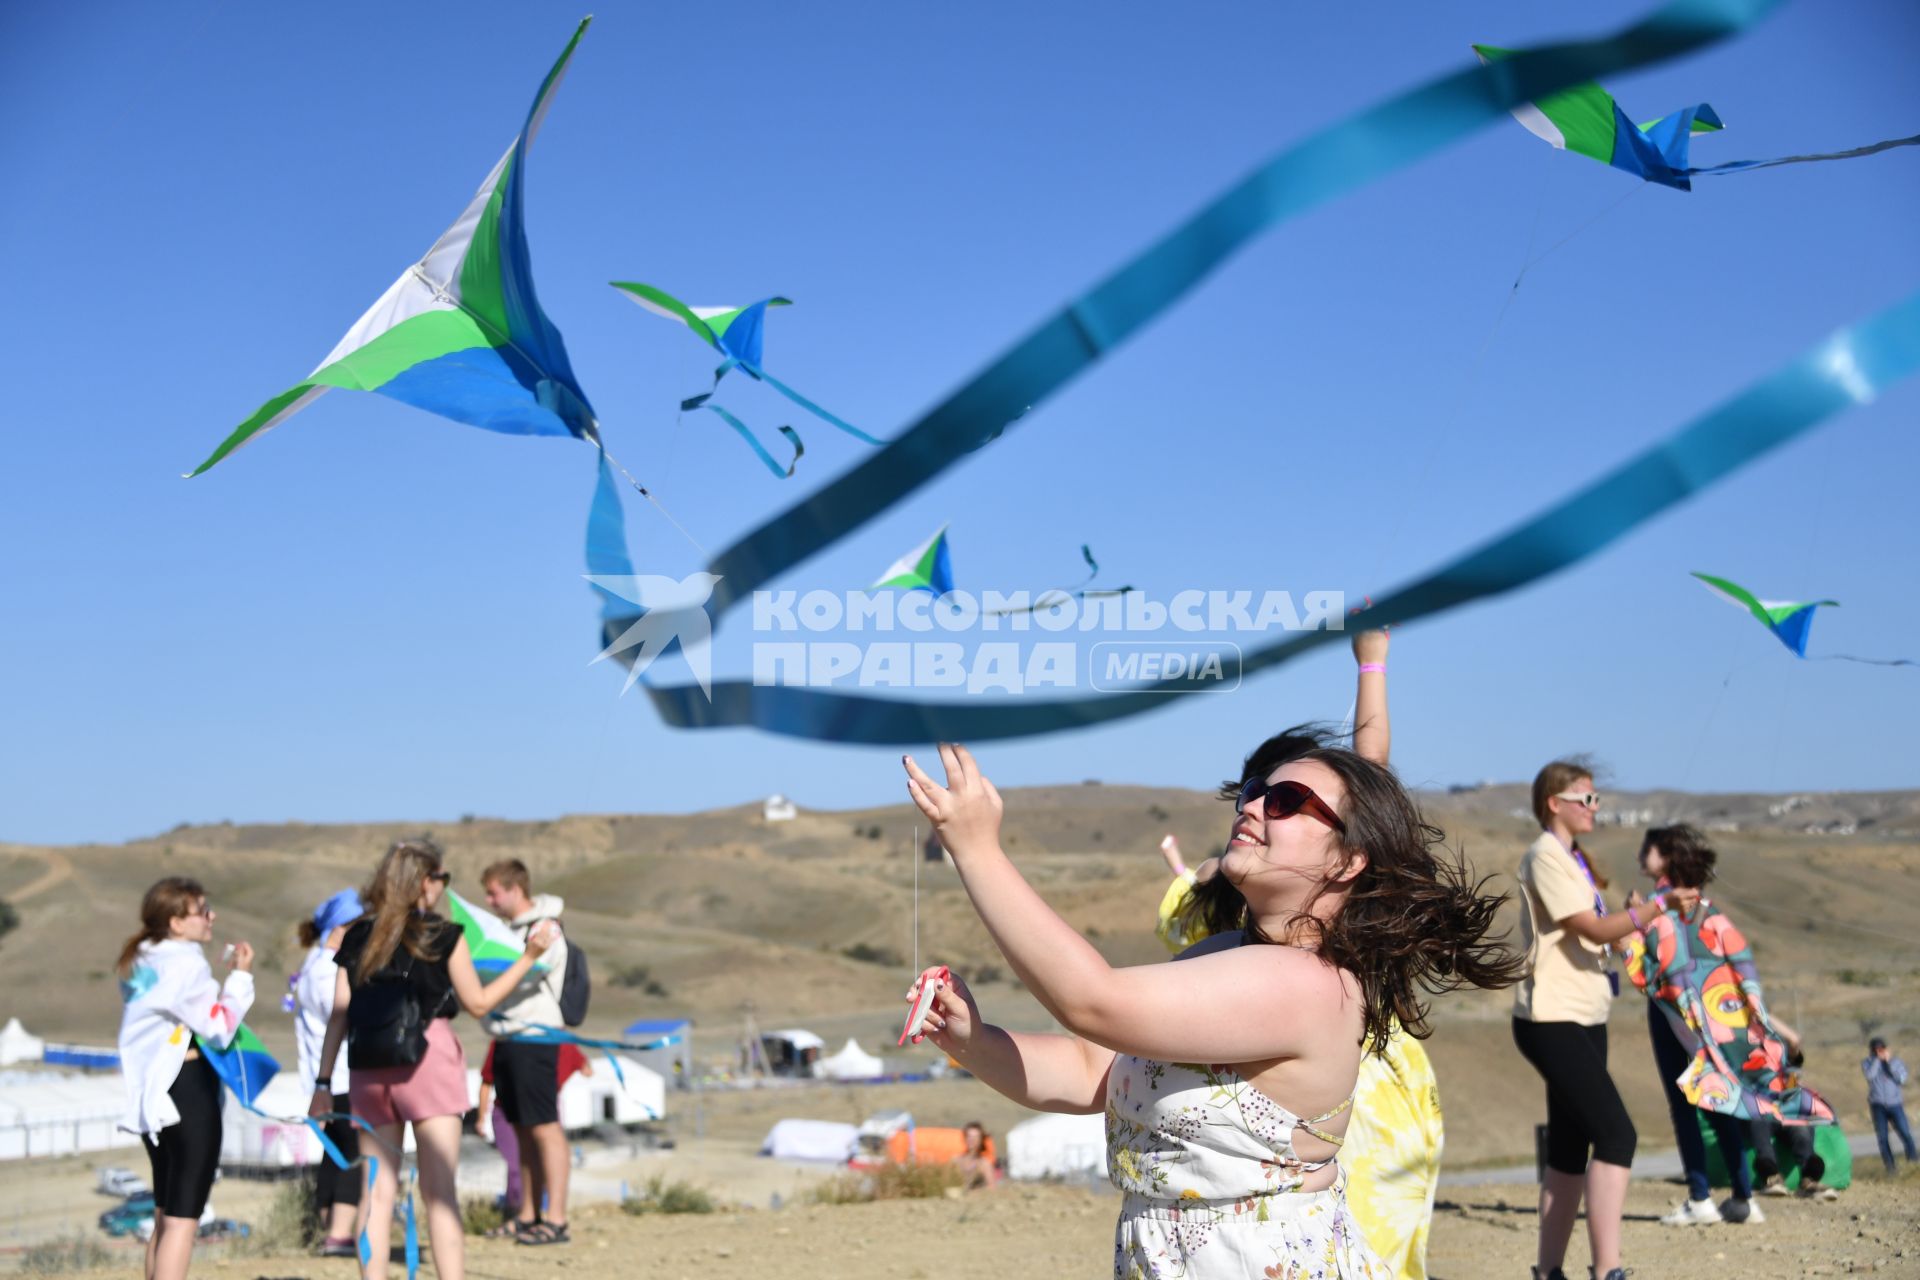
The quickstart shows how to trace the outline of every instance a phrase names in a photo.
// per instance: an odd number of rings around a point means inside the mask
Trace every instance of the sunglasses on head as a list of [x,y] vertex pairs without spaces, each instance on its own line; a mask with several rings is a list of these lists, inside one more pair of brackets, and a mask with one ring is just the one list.
[[1255,800],[1265,797],[1264,814],[1268,820],[1279,820],[1304,812],[1343,836],[1347,833],[1344,824],[1335,811],[1303,783],[1290,780],[1269,783],[1263,778],[1255,777],[1244,783],[1239,793],[1237,807],[1242,813]]
[[1582,793],[1562,793],[1553,797],[1581,805],[1589,809],[1596,810],[1600,807],[1601,797],[1595,792],[1586,792]]

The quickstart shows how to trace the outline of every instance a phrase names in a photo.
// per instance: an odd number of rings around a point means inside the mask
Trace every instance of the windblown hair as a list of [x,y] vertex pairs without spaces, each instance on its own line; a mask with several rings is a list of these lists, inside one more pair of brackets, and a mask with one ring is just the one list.
[[[1365,1007],[1362,1043],[1370,1053],[1383,1050],[1396,1020],[1415,1039],[1431,1035],[1423,996],[1468,987],[1501,988],[1523,977],[1526,958],[1489,934],[1505,895],[1484,892],[1489,878],[1473,880],[1463,862],[1445,854],[1444,833],[1425,821],[1392,771],[1332,742],[1324,727],[1304,724],[1270,738],[1246,758],[1240,780],[1222,783],[1220,797],[1235,801],[1244,782],[1295,761],[1316,761],[1339,775],[1346,793],[1340,815],[1347,829],[1341,845],[1348,859],[1364,853],[1367,865],[1350,881],[1347,901],[1333,918],[1322,923],[1310,914],[1315,902],[1334,886],[1325,880],[1289,924],[1288,932],[1307,930],[1324,961],[1356,975]],[[1237,887],[1218,873],[1196,887],[1182,919],[1190,933],[1243,929],[1250,941],[1270,943]]]
[[[1567,787],[1583,778],[1593,780],[1597,767],[1594,761],[1584,756],[1575,756],[1551,762],[1540,770],[1533,783],[1531,794],[1531,808],[1542,829],[1550,828],[1553,815],[1547,801],[1563,793]],[[1574,845],[1585,859],[1596,888],[1605,890],[1611,882],[1592,857],[1576,840]]]
[[482,885],[498,884],[506,887],[518,888],[522,894],[532,895],[530,871],[524,862],[516,858],[498,860],[484,868],[480,877]]
[[184,877],[168,877],[157,882],[146,891],[140,909],[141,929],[126,940],[116,965],[116,971],[121,978],[129,977],[139,948],[143,943],[163,941],[171,937],[171,921],[194,913],[207,896],[199,881]]
[[303,948],[310,949],[318,944],[322,936],[318,926],[312,918],[308,917],[301,920],[296,931],[298,943]]
[[1713,879],[1717,853],[1707,843],[1704,834],[1687,823],[1648,829],[1641,849],[1658,848],[1664,861],[1664,874],[1669,883],[1680,888],[1700,889]]
[[354,967],[351,980],[358,986],[389,964],[402,945],[415,959],[432,960],[426,941],[439,929],[441,921],[416,909],[428,876],[442,870],[442,850],[429,838],[398,841],[390,849],[359,896],[365,906],[364,918],[372,920],[371,934]]

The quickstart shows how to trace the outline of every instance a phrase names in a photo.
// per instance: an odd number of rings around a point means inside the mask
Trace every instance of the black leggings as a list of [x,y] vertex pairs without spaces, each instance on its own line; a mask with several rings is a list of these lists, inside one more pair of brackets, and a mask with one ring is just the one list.
[[[323,1213],[336,1204],[357,1206],[360,1202],[364,1172],[358,1166],[342,1170],[324,1155],[317,1167],[316,1178],[316,1203]],[[359,1133],[348,1119],[335,1119],[325,1125],[325,1133],[351,1165],[359,1156]],[[350,1110],[349,1097],[344,1093],[332,1094],[332,1110],[345,1114]]]
[[180,1114],[179,1121],[146,1138],[156,1210],[160,1215],[197,1220],[205,1210],[218,1163],[223,1136],[221,1087],[218,1076],[203,1056],[186,1060],[168,1093]]
[[1557,1172],[1576,1175],[1586,1172],[1589,1150],[1594,1160],[1630,1167],[1638,1140],[1634,1126],[1607,1069],[1607,1027],[1564,1022],[1537,1022],[1514,1018],[1513,1031],[1516,1046],[1547,1084],[1548,1123],[1547,1166]]

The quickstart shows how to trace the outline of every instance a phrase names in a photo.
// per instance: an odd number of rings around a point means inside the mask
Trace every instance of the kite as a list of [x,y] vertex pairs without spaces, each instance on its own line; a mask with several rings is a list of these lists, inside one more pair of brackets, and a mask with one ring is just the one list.
[[1672,909],[1650,921],[1644,935],[1630,935],[1626,965],[1631,981],[1657,1003],[1692,1060],[1676,1083],[1693,1106],[1744,1120],[1770,1116],[1786,1124],[1833,1124],[1834,1112],[1821,1096],[1798,1082],[1786,1045],[1768,1013],[1749,944],[1730,919],[1704,898],[1689,921]]
[[[838,417],[770,375],[762,367],[765,316],[768,307],[793,305],[789,299],[775,295],[744,307],[691,307],[657,287],[637,282],[615,281],[611,285],[647,311],[678,322],[722,355],[724,361],[714,370],[712,390],[681,401],[682,410],[705,408],[719,416],[746,440],[769,469],[782,478],[792,476],[792,464],[783,470],[738,418],[710,400],[725,375],[736,367],[757,381],[762,381],[800,407],[866,444],[878,447],[885,443]],[[799,437],[790,426],[778,428],[796,447],[795,464],[804,450]]]
[[257,1111],[260,1094],[279,1071],[279,1065],[252,1030],[242,1022],[226,1048],[218,1047],[205,1037],[195,1036],[196,1046],[223,1083],[229,1088],[244,1107]]
[[955,590],[950,554],[946,534],[947,526],[943,525],[934,535],[893,563],[873,585],[873,589],[890,588],[926,591],[937,597],[945,596]]
[[1727,580],[1695,571],[1691,573],[1712,591],[1736,606],[1745,608],[1783,644],[1798,657],[1805,658],[1811,624],[1815,610],[1820,606],[1839,607],[1837,601],[1790,602],[1761,600],[1745,589]]
[[1055,587],[1044,590],[1031,604],[1017,608],[983,611],[983,615],[996,617],[1035,612],[1042,609],[1057,607],[1069,600],[1094,599],[1122,596],[1135,590],[1131,585],[1095,591],[1087,588],[1098,577],[1099,565],[1092,554],[1088,544],[1082,544],[1080,549],[1082,556],[1090,571],[1087,577],[1069,587]]
[[[450,920],[462,929],[475,969],[485,978],[496,977],[512,966],[525,951],[521,940],[505,922],[491,912],[479,909],[449,888],[444,895]],[[534,969],[543,969],[545,965],[537,960]]]
[[540,307],[534,291],[523,209],[527,154],[590,19],[583,20],[542,84],[518,136],[454,224],[368,310],[308,378],[265,403],[225,439],[189,476],[204,473],[234,450],[308,406],[329,388],[373,391],[465,424],[508,434],[575,437],[599,444],[595,415],[572,370],[561,335]]
[[[1701,102],[1642,125],[1632,122],[1606,90],[1591,80],[1510,108],[1515,120],[1557,149],[1574,151],[1651,182],[1681,190],[1691,190],[1691,176],[1721,174],[1788,164],[1854,158],[1902,146],[1920,144],[1920,135],[1885,141],[1840,152],[1788,156],[1756,161],[1738,161],[1700,168],[1690,166],[1690,141],[1697,135],[1722,131],[1723,123],[1711,106]],[[1514,51],[1476,43],[1471,47],[1484,65],[1514,56]]]
[[[1746,610],[1797,656],[1804,659],[1814,613],[1820,606],[1839,607],[1839,602],[1832,600],[1797,602],[1763,600],[1728,580],[1693,571],[1693,576],[1722,598]],[[1820,655],[1819,660],[1841,660],[1871,665],[1894,666],[1914,666],[1920,664],[1908,659],[1882,659],[1843,654]]]

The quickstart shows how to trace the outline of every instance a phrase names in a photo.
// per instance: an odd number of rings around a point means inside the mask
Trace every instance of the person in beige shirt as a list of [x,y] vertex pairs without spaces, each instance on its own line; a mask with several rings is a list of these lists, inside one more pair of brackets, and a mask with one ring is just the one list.
[[1516,1045],[1546,1083],[1548,1119],[1547,1166],[1540,1197],[1536,1280],[1565,1280],[1561,1265],[1584,1195],[1593,1271],[1598,1280],[1625,1280],[1620,1260],[1621,1217],[1638,1135],[1607,1069],[1607,1017],[1618,982],[1609,965],[1608,948],[1638,930],[1663,901],[1609,915],[1600,892],[1608,884],[1579,847],[1579,837],[1592,831],[1599,802],[1589,764],[1562,760],[1544,767],[1534,781],[1531,806],[1543,830],[1523,857],[1518,874],[1522,903],[1522,936],[1528,959],[1528,973],[1516,987],[1512,1026]]

